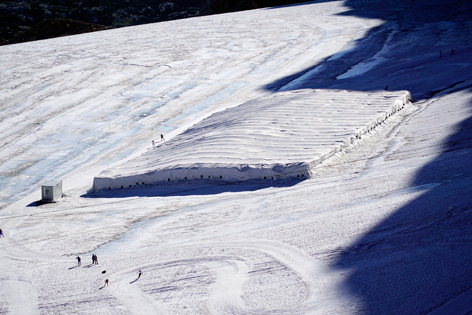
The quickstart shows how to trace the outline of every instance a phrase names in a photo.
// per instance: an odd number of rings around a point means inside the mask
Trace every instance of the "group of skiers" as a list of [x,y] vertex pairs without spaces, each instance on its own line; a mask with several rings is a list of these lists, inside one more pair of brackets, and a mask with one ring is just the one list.
[[92,256],[92,264],[97,264],[98,266],[98,259],[96,255],[94,253]]
[[[98,260],[97,255],[93,254],[92,255],[92,264],[97,264],[98,266]],[[79,256],[76,257],[78,264],[78,266],[81,266],[81,257]],[[142,273],[142,272],[140,269],[138,272],[138,276],[136,280],[137,280],[141,277]],[[104,284],[103,287],[108,286],[109,282],[109,279],[106,279]],[[3,236],[3,233],[1,229],[0,230],[0,235]],[[106,273],[105,269],[103,272],[102,270],[102,274],[104,274]]]
[[[97,264],[98,266],[98,259],[96,255],[94,253],[92,256],[92,264]],[[78,264],[78,266],[81,266],[81,257],[79,256],[76,257]]]
[[[97,255],[93,254],[92,255],[92,264],[97,264],[98,266],[98,259]],[[76,257],[78,265],[79,266],[81,266],[81,257],[79,256]],[[141,277],[142,273],[142,272],[140,269],[138,272],[138,276],[136,280],[137,280]],[[110,280],[106,279],[104,284],[103,287],[108,286],[109,281]],[[0,227],[0,237],[4,237],[3,231]],[[106,271],[101,272],[104,273],[106,273]]]

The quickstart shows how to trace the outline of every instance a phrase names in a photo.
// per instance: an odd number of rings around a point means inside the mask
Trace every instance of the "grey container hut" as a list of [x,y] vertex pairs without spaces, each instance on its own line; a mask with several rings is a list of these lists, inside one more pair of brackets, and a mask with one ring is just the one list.
[[54,202],[58,200],[58,199],[62,197],[62,181],[57,182],[53,183],[48,183],[44,185],[41,186],[42,197],[42,201],[45,202]]

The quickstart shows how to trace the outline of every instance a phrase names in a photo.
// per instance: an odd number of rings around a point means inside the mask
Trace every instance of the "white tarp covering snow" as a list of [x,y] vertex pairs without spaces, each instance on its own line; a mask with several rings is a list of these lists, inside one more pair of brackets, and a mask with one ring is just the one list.
[[161,143],[139,157],[103,172],[94,179],[93,187],[95,191],[105,189],[126,188],[172,181],[200,179],[215,181],[237,181],[255,179],[310,178],[310,169],[335,153],[350,145],[364,134],[374,129],[411,100],[410,92],[365,92],[338,90],[300,90],[295,92],[282,92],[250,101],[235,107],[214,114],[167,142]]

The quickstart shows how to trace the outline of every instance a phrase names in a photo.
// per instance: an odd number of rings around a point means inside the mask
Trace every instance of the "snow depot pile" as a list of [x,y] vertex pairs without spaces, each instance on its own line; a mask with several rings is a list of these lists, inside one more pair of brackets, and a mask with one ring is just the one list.
[[311,168],[350,144],[363,134],[370,131],[409,102],[411,98],[410,93],[406,91],[365,92],[338,90],[307,90],[271,94],[214,114],[203,120],[181,134],[166,142],[162,141],[139,157],[104,171],[99,176],[94,178],[93,190],[125,188],[176,181],[239,181],[255,179],[270,180],[295,177],[300,179],[309,177]]

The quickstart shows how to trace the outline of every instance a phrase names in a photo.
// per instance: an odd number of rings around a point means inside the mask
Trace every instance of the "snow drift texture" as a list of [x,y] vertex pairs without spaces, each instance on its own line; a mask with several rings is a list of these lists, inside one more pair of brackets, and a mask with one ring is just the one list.
[[238,181],[254,179],[271,180],[294,177],[307,179],[310,175],[310,168],[337,152],[376,127],[391,115],[401,109],[411,98],[410,93],[406,91],[388,92],[367,92],[336,90],[301,90],[293,92],[283,92],[257,99],[212,115],[171,140],[155,147],[137,158],[105,171],[94,179],[93,190],[123,188],[181,180],[201,180]]

